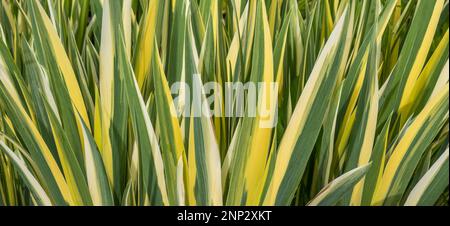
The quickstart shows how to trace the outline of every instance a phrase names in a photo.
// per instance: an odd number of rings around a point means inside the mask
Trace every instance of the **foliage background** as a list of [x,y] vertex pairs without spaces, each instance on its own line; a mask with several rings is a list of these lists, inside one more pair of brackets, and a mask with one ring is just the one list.
[[[181,0],[0,0],[0,205],[448,205],[448,196],[449,38],[449,0],[360,0],[225,0],[219,1]],[[277,128],[259,128],[260,117],[198,118],[174,117],[172,112],[185,110],[184,94],[174,103],[169,86],[180,80],[192,85],[193,74],[201,74],[202,82],[276,82],[280,84]],[[268,94],[264,88],[259,95]]]

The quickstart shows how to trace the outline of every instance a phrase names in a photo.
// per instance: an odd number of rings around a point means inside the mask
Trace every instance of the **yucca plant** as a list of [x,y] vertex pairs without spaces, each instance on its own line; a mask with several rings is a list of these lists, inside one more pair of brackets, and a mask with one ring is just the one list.
[[[449,167],[449,26],[449,0],[417,1],[389,0],[138,0],[1,0],[0,13],[0,205],[203,205],[267,205],[365,205],[448,205]],[[268,110],[251,115],[251,96],[239,98],[249,92],[227,94],[223,86],[238,84],[264,84],[255,93],[257,109]],[[232,113],[237,109],[239,99],[245,104],[241,115],[226,114],[226,99],[232,100]],[[205,114],[194,114],[203,102],[212,103]],[[196,90],[201,103],[190,104]],[[214,83],[211,91],[200,85]],[[274,91],[267,84],[277,84]]]

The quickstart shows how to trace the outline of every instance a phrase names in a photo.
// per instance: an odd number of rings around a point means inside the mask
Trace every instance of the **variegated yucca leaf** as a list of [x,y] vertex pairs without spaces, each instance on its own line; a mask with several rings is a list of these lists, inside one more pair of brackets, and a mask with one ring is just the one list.
[[[449,92],[449,0],[399,0],[219,0],[0,0],[0,205],[112,206],[119,205],[193,206],[322,205],[366,206],[371,205],[441,205],[448,202]],[[239,87],[240,83],[245,91],[228,93],[228,86]]]

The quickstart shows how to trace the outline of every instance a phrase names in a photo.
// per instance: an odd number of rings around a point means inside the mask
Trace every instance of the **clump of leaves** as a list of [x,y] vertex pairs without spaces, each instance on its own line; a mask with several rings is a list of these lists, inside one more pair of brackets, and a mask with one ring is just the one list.
[[[448,130],[449,106],[449,46],[448,0],[422,1],[382,0],[273,0],[259,1],[237,0],[216,1],[192,0],[34,0],[2,0],[0,8],[0,205],[436,205],[448,199],[449,171]],[[193,84],[198,73],[203,83],[279,83],[276,128],[260,128],[261,117],[206,117],[178,116],[172,112],[192,111],[184,101],[189,95],[180,92],[178,99],[170,90],[177,81]],[[213,96],[223,101],[225,95],[220,91]],[[223,111],[218,105],[214,110]]]

